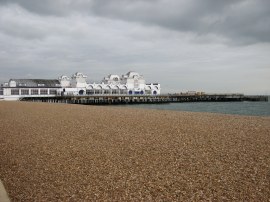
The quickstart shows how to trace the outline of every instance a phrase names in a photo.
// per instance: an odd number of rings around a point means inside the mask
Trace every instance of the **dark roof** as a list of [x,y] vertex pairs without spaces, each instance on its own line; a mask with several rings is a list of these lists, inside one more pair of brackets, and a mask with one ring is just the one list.
[[60,87],[60,83],[59,80],[41,79],[10,79],[10,81],[14,81],[16,82],[16,86],[19,87]]

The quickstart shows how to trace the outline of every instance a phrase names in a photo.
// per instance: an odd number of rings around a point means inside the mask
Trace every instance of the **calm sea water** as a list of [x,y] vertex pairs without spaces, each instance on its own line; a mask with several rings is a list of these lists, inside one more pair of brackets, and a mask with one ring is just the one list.
[[267,102],[204,102],[184,103],[180,103],[158,104],[149,104],[127,105],[121,105],[121,107],[125,107],[154,109],[167,110],[182,111],[203,112],[217,113],[230,114],[247,115],[266,116],[270,116],[270,103],[269,101]]

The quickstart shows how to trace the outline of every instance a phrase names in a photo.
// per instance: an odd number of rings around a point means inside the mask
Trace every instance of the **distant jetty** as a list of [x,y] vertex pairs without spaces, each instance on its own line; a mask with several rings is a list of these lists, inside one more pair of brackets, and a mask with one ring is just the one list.
[[19,99],[22,101],[43,102],[56,103],[81,104],[96,105],[100,105],[135,104],[156,104],[167,103],[180,102],[178,103],[185,102],[232,102],[255,101],[261,101],[268,102],[268,96],[248,96],[241,94],[192,94],[194,95],[186,94],[165,94],[163,95],[94,95],[72,96],[40,97],[27,97]]

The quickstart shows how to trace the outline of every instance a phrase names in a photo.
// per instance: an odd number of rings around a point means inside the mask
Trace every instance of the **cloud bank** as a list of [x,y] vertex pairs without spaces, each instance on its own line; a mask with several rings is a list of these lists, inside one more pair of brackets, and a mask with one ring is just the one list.
[[240,92],[248,94],[270,94],[270,61],[269,57],[270,49],[270,1],[264,0],[206,0],[202,1],[194,0],[150,0],[146,1],[118,0],[81,0],[77,1],[61,0],[47,0],[43,1],[29,0],[25,1],[15,0],[0,0],[0,81],[5,81],[11,78],[54,78],[61,74],[71,74],[77,71],[81,71],[88,75],[90,81],[97,81],[107,74],[112,73],[122,74],[132,70],[138,71],[144,75],[147,81],[160,82],[163,88],[163,92],[176,92],[190,90],[194,90],[210,92]]

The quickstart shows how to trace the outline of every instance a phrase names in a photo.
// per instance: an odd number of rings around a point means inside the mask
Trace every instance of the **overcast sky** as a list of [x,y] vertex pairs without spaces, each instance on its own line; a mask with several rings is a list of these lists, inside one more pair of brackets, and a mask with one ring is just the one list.
[[7,81],[11,78],[57,78],[62,74],[70,76],[77,71],[82,72],[87,75],[89,81],[99,81],[108,74],[124,74],[131,70],[141,73],[145,78],[147,82],[161,82],[162,92],[184,92],[188,90],[204,91],[210,93],[270,94],[270,0],[76,0],[0,0],[0,82]]

